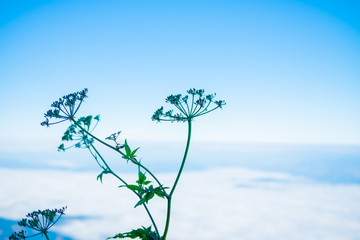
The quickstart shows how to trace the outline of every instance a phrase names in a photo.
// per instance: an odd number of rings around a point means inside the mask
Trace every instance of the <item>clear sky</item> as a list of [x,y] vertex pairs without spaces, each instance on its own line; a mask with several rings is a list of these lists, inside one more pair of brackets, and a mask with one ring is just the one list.
[[57,97],[85,88],[89,88],[89,98],[83,108],[83,114],[101,114],[102,120],[97,133],[104,137],[121,129],[129,139],[152,140],[179,140],[185,137],[185,125],[165,124],[156,124],[150,120],[152,113],[164,103],[165,97],[170,94],[183,93],[189,88],[204,88],[208,93],[216,92],[218,98],[228,101],[225,109],[199,119],[195,122],[193,139],[210,141],[336,144],[360,144],[360,10],[360,2],[343,0],[329,1],[264,0],[246,1],[217,0],[132,1],[118,0],[99,1],[1,0],[0,5],[0,150],[19,149],[36,146],[52,141],[59,142],[60,135],[66,126],[57,126],[47,129],[40,126],[43,114]]

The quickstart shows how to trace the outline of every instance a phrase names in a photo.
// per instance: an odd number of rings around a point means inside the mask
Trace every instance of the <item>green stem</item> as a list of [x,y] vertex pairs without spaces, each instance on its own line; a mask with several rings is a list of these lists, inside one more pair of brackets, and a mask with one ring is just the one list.
[[46,232],[44,232],[44,234],[47,240],[50,240]]
[[161,239],[164,240],[166,239],[167,234],[169,227],[170,222],[171,208],[171,197],[170,197],[166,200],[168,200],[167,207],[167,211],[166,222],[164,231],[163,235]]
[[[71,118],[71,120],[73,123],[87,134],[99,142],[108,147],[114,150],[119,153],[123,156],[127,156],[126,155],[115,147],[112,146],[101,140],[95,136],[85,129],[79,124],[74,120],[76,119]],[[151,171],[144,166],[139,162],[135,163],[138,165],[150,174],[152,177],[157,183],[164,192],[166,192],[165,191],[161,183],[160,182]]]
[[137,164],[152,176],[152,177],[157,183],[161,189],[165,194],[167,194],[163,186],[160,182],[155,176],[155,175],[152,174],[152,172],[140,163],[138,162]]
[[218,108],[220,107],[218,106],[208,111],[199,113],[200,114],[196,115],[196,117],[209,113],[217,109]]
[[187,142],[183,158],[179,171],[173,186],[169,195],[167,199],[168,200],[167,207],[167,214],[165,227],[163,237],[162,235],[162,240],[165,240],[168,232],[170,222],[171,208],[171,202],[172,196],[174,192],[176,187],[179,180],[185,164],[189,148],[190,144],[191,136],[191,123],[192,119],[189,119],[188,122],[188,135]]
[[115,147],[114,147],[109,144],[108,144],[95,136],[85,129],[79,124],[78,124],[74,118],[69,119],[78,127],[87,134],[99,142],[108,147],[118,152],[123,156],[125,156],[125,154],[119,150]]
[[188,152],[190,144],[191,136],[191,119],[189,119],[188,122],[188,135],[187,142],[184,155],[183,158],[179,171],[173,186],[169,195],[170,197],[172,196],[174,192],[181,175],[182,172],[185,164]]
[[[91,144],[90,145],[93,149],[95,151],[96,155],[100,157],[100,158],[104,164],[106,168],[106,170],[108,170],[111,174],[117,178],[126,186],[128,185],[124,180],[111,170],[111,169],[102,156],[94,146],[95,145]],[[93,156],[94,158],[94,155]]]
[[[114,172],[113,172],[109,166],[106,162],[101,155],[93,145],[94,144],[90,144],[90,145],[98,156],[99,156],[102,161],[106,167],[109,172],[114,176],[120,180],[125,186],[128,186],[128,184],[119,176]],[[160,239],[160,234],[158,230],[157,226],[152,216],[152,215],[149,210],[145,203],[142,204],[146,211],[154,227],[156,232]],[[133,193],[137,195],[140,199],[142,198],[138,193],[133,190],[130,189]]]

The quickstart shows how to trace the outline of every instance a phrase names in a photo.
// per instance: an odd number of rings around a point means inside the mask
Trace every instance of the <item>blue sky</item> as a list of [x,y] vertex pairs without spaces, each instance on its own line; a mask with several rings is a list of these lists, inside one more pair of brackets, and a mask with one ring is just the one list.
[[[98,184],[95,173],[66,171],[45,171],[40,168],[67,169],[87,171],[97,167],[86,151],[73,151],[66,154],[55,152],[66,126],[40,127],[44,114],[58,97],[85,88],[89,88],[89,97],[78,115],[101,114],[102,120],[94,133],[104,138],[120,130],[132,146],[141,146],[140,155],[164,179],[173,183],[173,177],[168,173],[176,169],[186,136],[186,124],[154,123],[149,118],[160,105],[167,107],[164,100],[169,94],[184,93],[189,88],[204,88],[207,93],[217,92],[217,98],[227,100],[223,111],[216,111],[194,121],[192,149],[178,196],[176,220],[186,224],[174,224],[170,234],[174,237],[193,232],[191,226],[212,231],[198,231],[195,238],[224,236],[228,239],[237,238],[240,231],[244,239],[287,239],[292,236],[354,239],[358,234],[358,220],[360,215],[358,205],[360,123],[360,5],[359,1],[297,0],[258,0],[248,1],[226,0],[109,0],[105,1],[79,0],[0,0],[0,172],[5,184],[0,190],[3,204],[0,214],[2,218],[18,220],[31,209],[59,207],[52,204],[69,206],[69,216],[75,217],[60,230],[67,235],[73,234],[93,237],[108,231],[110,236],[120,226],[125,227],[133,223],[126,216],[137,218],[136,213],[108,206],[128,204],[131,211],[133,203],[114,189],[118,184],[106,179],[106,184]],[[105,152],[114,169],[126,170],[117,159]],[[217,215],[207,216],[214,204],[218,205]],[[220,195],[211,189],[214,184],[225,193]],[[203,192],[192,188],[197,180]],[[43,189],[52,189],[53,193],[43,196]],[[108,192],[116,196],[103,199]],[[88,217],[79,223],[77,216]],[[257,171],[241,169],[235,167],[258,169]],[[203,225],[186,225],[195,221]],[[20,188],[24,190],[22,195],[17,193]],[[241,216],[244,221],[233,221]],[[64,184],[57,184],[60,177]],[[94,226],[89,232],[88,224]],[[94,196],[94,189],[100,193]]]
[[40,126],[43,114],[52,102],[62,95],[89,87],[89,98],[83,109],[84,114],[101,114],[102,118],[97,134],[104,137],[121,129],[129,139],[148,140],[183,140],[185,136],[185,125],[155,124],[150,119],[153,112],[163,104],[166,96],[173,93],[184,93],[187,88],[204,88],[208,93],[216,92],[218,98],[226,100],[228,104],[222,112],[218,111],[195,122],[194,140],[204,141],[275,143],[340,144],[360,144],[360,67],[360,18],[357,13],[360,5],[357,1],[305,1],[285,0],[263,1],[45,1],[0,1],[0,107],[2,114],[0,129],[0,150],[46,149],[57,144],[65,125],[47,129]]

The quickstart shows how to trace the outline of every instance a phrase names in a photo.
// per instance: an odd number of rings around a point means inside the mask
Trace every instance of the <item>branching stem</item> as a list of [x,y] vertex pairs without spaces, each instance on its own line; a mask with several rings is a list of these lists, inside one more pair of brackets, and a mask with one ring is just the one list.
[[[120,177],[114,172],[113,172],[109,166],[106,162],[101,155],[93,145],[94,144],[90,144],[90,145],[96,153],[100,158],[106,167],[106,170],[111,174],[117,178],[126,186],[128,186],[128,184]],[[145,203],[142,204],[146,211],[154,227],[157,234],[157,236],[161,237],[160,236],[157,226],[152,216],[152,215],[149,210]],[[134,190],[130,189],[133,193],[137,195],[140,199],[142,198],[140,194],[139,194]]]
[[[115,147],[103,141],[95,136],[85,129],[79,124],[76,122],[74,118],[71,118],[71,120],[73,123],[87,134],[102,144],[110,148],[119,153],[123,156],[127,156],[124,153]],[[149,173],[151,176],[157,183],[164,192],[166,192],[165,191],[161,183],[160,182],[150,170],[144,166],[139,162],[138,163],[138,160],[136,164]]]

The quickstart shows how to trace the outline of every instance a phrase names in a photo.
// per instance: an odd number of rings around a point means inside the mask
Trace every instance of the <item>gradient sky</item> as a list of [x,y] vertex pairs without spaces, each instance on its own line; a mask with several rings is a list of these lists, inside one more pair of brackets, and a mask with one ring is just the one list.
[[89,96],[83,109],[84,114],[101,114],[103,120],[96,133],[104,137],[121,129],[129,139],[152,140],[184,140],[185,124],[156,124],[150,120],[152,113],[164,103],[165,97],[170,94],[183,93],[189,88],[204,88],[207,93],[216,92],[218,98],[228,101],[225,109],[196,120],[194,130],[194,139],[210,141],[329,144],[360,144],[360,18],[358,1],[298,1],[292,0],[250,1],[212,0],[132,1],[117,0],[99,1],[1,0],[0,5],[0,108],[1,112],[0,139],[0,151],[33,148],[52,142],[58,143],[61,133],[66,126],[57,126],[47,129],[40,126],[43,114],[57,97],[85,88],[89,88]]

